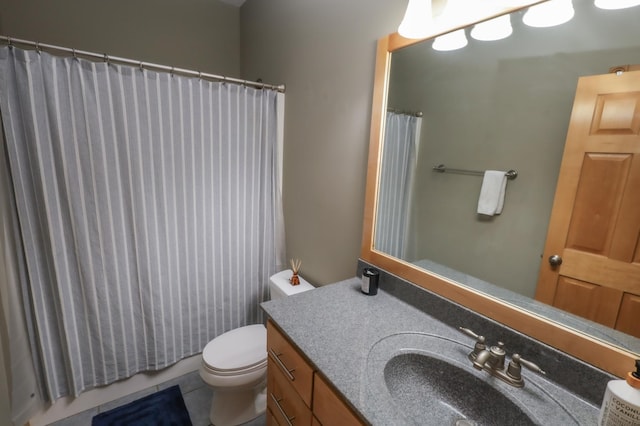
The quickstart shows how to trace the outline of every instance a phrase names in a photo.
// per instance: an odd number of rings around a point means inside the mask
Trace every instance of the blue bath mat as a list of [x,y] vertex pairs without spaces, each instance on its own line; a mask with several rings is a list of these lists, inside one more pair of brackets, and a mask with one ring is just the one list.
[[192,424],[179,387],[180,386],[176,385],[171,387],[139,399],[135,401],[99,414],[93,417],[92,422],[92,426],[192,426]]

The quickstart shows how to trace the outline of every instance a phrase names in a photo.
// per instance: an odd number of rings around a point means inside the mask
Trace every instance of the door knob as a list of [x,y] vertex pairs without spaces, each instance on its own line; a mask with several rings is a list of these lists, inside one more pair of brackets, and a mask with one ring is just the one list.
[[553,267],[556,267],[561,265],[563,260],[562,261],[562,257],[558,255],[551,255],[548,260],[550,265]]

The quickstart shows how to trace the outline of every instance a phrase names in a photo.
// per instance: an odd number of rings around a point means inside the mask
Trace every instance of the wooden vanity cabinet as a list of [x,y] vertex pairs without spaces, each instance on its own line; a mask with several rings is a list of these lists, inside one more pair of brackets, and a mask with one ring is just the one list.
[[362,425],[364,424],[338,396],[324,378],[315,370],[311,366],[301,353],[297,351],[289,341],[276,327],[272,322],[268,320],[267,327],[268,370],[267,375],[267,425],[290,426],[288,425],[303,426]]
[[347,405],[340,399],[321,375],[316,373],[314,377],[313,404],[313,413],[320,425],[359,425],[363,424],[353,413]]
[[295,382],[289,381],[288,377],[283,374],[278,365],[269,357],[268,361],[267,386],[267,397],[268,419],[272,420],[266,424],[281,425],[310,425],[312,415],[311,410],[296,391],[295,387],[291,384]]
[[314,371],[306,360],[276,328],[270,320],[267,325],[267,348],[268,354],[267,377],[267,396],[268,420],[274,420],[275,424],[285,426],[290,424],[307,426],[311,424],[311,413]]

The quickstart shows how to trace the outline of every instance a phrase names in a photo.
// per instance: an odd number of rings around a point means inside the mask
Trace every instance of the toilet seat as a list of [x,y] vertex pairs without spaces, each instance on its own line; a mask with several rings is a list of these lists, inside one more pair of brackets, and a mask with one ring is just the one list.
[[203,365],[207,372],[220,376],[229,376],[246,374],[266,368],[267,361],[266,340],[266,329],[262,324],[246,326],[229,331],[215,338],[206,345],[202,353]]
[[247,368],[241,369],[227,370],[223,370],[210,367],[210,366],[204,362],[202,366],[205,371],[210,374],[220,376],[235,376],[252,373],[252,372],[264,369],[266,369],[267,363],[266,358],[263,362]]

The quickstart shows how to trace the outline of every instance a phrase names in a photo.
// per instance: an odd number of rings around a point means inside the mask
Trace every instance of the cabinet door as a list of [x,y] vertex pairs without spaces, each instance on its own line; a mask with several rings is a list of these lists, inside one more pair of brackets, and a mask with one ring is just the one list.
[[273,360],[269,357],[268,362],[267,389],[267,407],[273,417],[270,424],[276,424],[284,426],[294,425],[297,426],[307,426],[311,425],[311,410],[304,402],[286,377],[276,366]]
[[267,347],[270,361],[273,361],[273,365],[270,364],[268,368],[273,369],[277,369],[282,373],[284,377],[296,390],[307,406],[311,408],[311,401],[313,374],[313,370],[302,356],[270,321],[267,324]]
[[313,414],[322,425],[330,426],[335,425],[345,426],[354,425],[361,425],[363,424],[355,414],[351,410],[334,392],[322,376],[316,373],[314,379],[313,402]]

